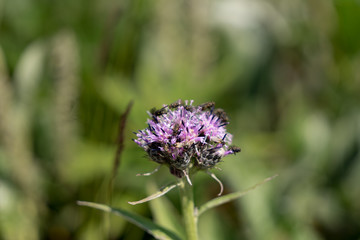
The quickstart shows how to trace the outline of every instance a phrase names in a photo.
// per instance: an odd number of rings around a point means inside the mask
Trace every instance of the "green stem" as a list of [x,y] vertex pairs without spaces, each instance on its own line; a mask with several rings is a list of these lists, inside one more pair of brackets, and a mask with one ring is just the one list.
[[193,189],[191,185],[187,182],[185,177],[183,177],[180,181],[179,188],[180,186],[180,195],[182,207],[182,212],[184,220],[186,231],[187,239],[190,240],[197,240],[198,238],[197,219],[198,219],[195,213],[195,209],[193,195]]

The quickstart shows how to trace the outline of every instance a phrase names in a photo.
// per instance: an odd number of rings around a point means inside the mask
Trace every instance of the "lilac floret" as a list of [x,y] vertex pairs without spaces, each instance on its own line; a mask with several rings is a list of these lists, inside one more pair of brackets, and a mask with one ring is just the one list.
[[232,139],[232,135],[226,132],[226,126],[228,123],[228,118],[225,112],[221,109],[214,109],[214,103],[212,102],[202,104],[198,106],[193,106],[193,101],[184,101],[179,100],[171,105],[165,105],[160,110],[153,109],[148,113],[150,117],[147,121],[148,126],[145,130],[140,130],[136,133],[137,139],[133,140],[144,149],[152,160],[160,164],[167,164],[170,168],[170,172],[178,177],[183,177],[190,169],[208,169],[213,168],[225,155],[234,154],[240,151],[240,148],[230,146]]

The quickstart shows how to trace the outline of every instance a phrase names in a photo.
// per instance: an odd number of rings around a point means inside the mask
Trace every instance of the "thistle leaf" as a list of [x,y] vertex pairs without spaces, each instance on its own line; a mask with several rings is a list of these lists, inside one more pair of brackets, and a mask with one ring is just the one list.
[[[182,239],[186,239],[185,235],[183,223],[180,214],[171,202],[167,197],[161,197],[163,198],[158,198],[149,202],[150,207],[151,209],[152,215],[156,223],[172,231],[178,235]],[[151,181],[148,185],[147,190],[149,192],[155,192],[158,188],[155,183]]]
[[267,178],[251,187],[245,190],[246,191],[237,192],[218,197],[209,201],[200,207],[197,213],[197,216],[199,216],[206,211],[210,209],[221,205],[234,200],[243,196],[247,194],[251,191],[255,189],[265,183],[273,179],[278,176],[277,174],[273,176],[268,178]]
[[181,240],[179,239],[181,238],[171,231],[156,224],[150,220],[141,216],[124,210],[112,208],[106,205],[90,202],[82,201],[78,201],[77,204],[81,206],[85,206],[97,209],[114,214],[120,216],[124,218],[128,221],[134,224],[147,232],[157,239],[170,239]]
[[179,185],[179,183],[171,183],[163,187],[157,192],[141,200],[132,202],[128,202],[129,204],[134,205],[150,201],[157,198],[162,196],[171,190]]

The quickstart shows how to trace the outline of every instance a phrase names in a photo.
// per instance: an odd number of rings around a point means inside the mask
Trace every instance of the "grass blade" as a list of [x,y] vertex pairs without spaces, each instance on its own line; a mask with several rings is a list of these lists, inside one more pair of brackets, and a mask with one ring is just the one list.
[[126,109],[124,113],[121,115],[119,124],[118,129],[118,133],[117,142],[118,146],[116,152],[113,165],[112,179],[114,179],[116,177],[116,173],[118,169],[120,162],[121,158],[121,154],[124,148],[124,143],[125,127],[127,122],[128,116],[131,110],[133,103],[133,101],[130,101],[128,104]]
[[106,205],[90,202],[82,201],[78,201],[77,204],[81,206],[85,206],[93,208],[107,212],[115,214],[124,218],[128,221],[134,224],[147,232],[153,236],[157,239],[171,239],[180,240],[180,238],[174,233],[154,223],[150,220],[141,216],[124,210],[112,208]]
[[274,176],[267,178],[264,180],[245,190],[246,191],[237,192],[218,197],[209,201],[199,208],[198,213],[197,211],[197,216],[199,216],[206,211],[210,209],[226,203],[241,197],[265,183],[273,179],[279,175],[274,175]]
[[121,160],[121,155],[123,151],[124,147],[124,141],[125,129],[129,113],[130,113],[133,103],[133,101],[130,101],[127,106],[125,112],[121,115],[118,128],[117,145],[115,156],[113,163],[111,178],[109,182],[108,191],[108,199],[110,206],[111,204],[112,196],[114,181],[116,177],[117,173]]

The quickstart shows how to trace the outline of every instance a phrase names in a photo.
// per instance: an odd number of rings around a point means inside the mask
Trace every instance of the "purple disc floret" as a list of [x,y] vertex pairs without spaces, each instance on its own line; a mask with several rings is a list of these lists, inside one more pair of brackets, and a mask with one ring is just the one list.
[[226,132],[226,126],[229,122],[226,113],[221,109],[214,109],[215,102],[205,103],[197,106],[193,106],[193,101],[184,101],[179,100],[169,105],[165,105],[160,109],[153,109],[148,112],[150,119],[147,120],[148,127],[143,130],[139,130],[136,134],[137,138],[133,141],[144,149],[152,160],[160,164],[167,164],[172,174],[178,177],[182,177],[188,173],[190,169],[208,169],[212,168],[225,156],[239,152],[241,148],[230,146],[232,139],[232,135]]

